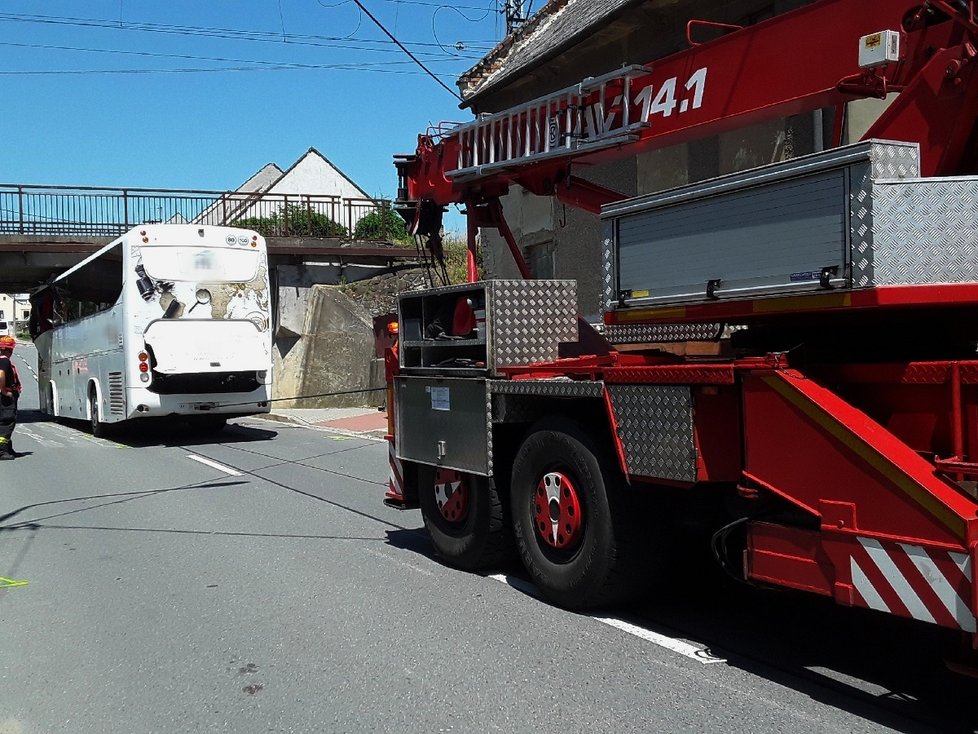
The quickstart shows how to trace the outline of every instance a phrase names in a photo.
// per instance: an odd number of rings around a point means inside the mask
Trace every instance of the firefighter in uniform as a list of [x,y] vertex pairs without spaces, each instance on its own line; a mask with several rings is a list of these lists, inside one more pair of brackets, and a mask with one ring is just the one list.
[[16,458],[12,443],[12,434],[16,424],[17,410],[17,404],[21,389],[19,378],[11,359],[16,342],[14,338],[9,336],[1,336],[0,341],[0,460],[8,460]]

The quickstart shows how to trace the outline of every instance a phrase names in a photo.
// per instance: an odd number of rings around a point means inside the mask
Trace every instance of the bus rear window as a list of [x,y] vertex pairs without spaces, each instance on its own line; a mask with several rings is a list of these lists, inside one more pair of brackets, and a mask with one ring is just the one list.
[[141,248],[142,263],[147,274],[156,280],[167,281],[221,283],[237,283],[250,281],[257,275],[259,264],[259,252],[253,250],[191,246],[160,246],[148,245]]

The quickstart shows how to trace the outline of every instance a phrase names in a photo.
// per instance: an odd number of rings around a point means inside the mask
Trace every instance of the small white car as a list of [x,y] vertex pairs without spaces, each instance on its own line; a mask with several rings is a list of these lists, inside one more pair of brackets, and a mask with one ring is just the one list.
[[11,325],[5,320],[0,320],[0,336],[5,336],[12,335]]

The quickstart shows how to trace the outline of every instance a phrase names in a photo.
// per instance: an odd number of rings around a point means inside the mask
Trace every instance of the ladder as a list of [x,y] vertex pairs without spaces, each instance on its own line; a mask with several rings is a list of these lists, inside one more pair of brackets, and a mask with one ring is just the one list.
[[446,171],[446,175],[456,180],[561,157],[582,150],[597,150],[635,141],[641,129],[648,127],[647,119],[634,119],[633,82],[637,77],[649,75],[651,68],[643,65],[630,65],[601,76],[588,78],[577,84],[497,113],[482,114],[474,121],[455,128],[450,135],[459,141],[456,169]]

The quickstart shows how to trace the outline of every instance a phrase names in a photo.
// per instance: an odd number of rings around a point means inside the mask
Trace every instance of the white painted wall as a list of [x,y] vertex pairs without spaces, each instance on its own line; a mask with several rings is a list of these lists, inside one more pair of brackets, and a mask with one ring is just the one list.
[[0,294],[0,320],[6,321],[12,326],[16,322],[18,326],[22,323],[26,327],[30,312],[30,305],[27,294]]
[[[278,206],[282,202],[278,197],[295,194],[323,197],[327,196],[338,197],[340,201],[335,207],[321,203],[315,205],[319,212],[350,228],[351,232],[361,218],[373,208],[367,200],[371,197],[352,182],[315,150],[311,149],[305,154],[273,184],[266,189],[265,193],[277,197],[273,200]],[[255,204],[247,207],[235,219],[269,216],[269,201],[259,199]],[[353,200],[352,214],[348,215],[346,202]],[[298,198],[295,203],[301,205]]]
[[325,160],[314,152],[309,152],[298,163],[267,191],[273,194],[304,194],[333,195],[348,199],[368,198],[368,195],[352,183]]

